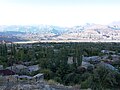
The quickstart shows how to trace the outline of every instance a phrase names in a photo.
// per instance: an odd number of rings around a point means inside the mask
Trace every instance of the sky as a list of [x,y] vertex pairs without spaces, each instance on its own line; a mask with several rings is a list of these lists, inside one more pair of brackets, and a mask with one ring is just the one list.
[[120,21],[120,0],[0,0],[0,25],[37,25],[42,24],[60,26],[74,26],[83,24],[88,23],[104,24],[108,24],[114,21]]

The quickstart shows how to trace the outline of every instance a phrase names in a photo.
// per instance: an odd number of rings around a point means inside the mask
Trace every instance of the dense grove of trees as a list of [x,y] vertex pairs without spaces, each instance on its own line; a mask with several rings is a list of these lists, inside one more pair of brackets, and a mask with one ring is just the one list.
[[[48,80],[52,79],[56,81],[65,85],[80,85],[81,88],[91,88],[94,90],[103,90],[107,88],[120,88],[120,74],[113,71],[109,70],[104,67],[98,66],[96,66],[96,68],[92,70],[87,70],[78,69],[79,66],[80,68],[82,61],[82,56],[102,56],[101,50],[109,50],[117,52],[115,53],[120,53],[120,43],[42,43],[38,44],[28,44],[24,45],[4,44],[0,44],[0,64],[4,65],[4,67],[10,66],[14,64],[14,63],[19,64],[20,64],[23,62],[32,62],[32,64],[39,64],[39,65],[41,68],[41,70],[37,72],[44,73],[44,76],[46,80]],[[68,57],[69,57],[72,56],[74,61],[73,64],[68,64]],[[113,65],[119,69],[120,65],[120,63],[116,64],[118,65]]]

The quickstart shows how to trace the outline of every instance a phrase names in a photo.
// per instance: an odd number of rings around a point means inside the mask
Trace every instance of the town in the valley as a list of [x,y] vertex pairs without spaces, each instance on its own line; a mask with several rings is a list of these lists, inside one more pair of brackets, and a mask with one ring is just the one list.
[[11,42],[1,41],[0,46],[0,90],[76,90],[85,89],[96,90],[96,88],[101,90],[106,89],[110,89],[114,88],[119,89],[120,87],[120,43],[113,43],[115,42],[110,43],[94,42],[95,43],[89,42],[82,42],[80,43],[76,42],[69,43],[71,42],[64,43],[66,42],[60,43],[49,43],[45,42],[41,43],[33,43],[29,44],[25,43],[21,44],[14,43],[14,44]]

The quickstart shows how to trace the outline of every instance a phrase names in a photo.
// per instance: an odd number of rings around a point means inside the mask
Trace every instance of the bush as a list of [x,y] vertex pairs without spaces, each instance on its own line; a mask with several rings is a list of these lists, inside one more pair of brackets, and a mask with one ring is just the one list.
[[61,82],[61,78],[59,77],[54,77],[54,80],[57,82]]
[[54,73],[50,70],[48,69],[44,69],[40,72],[43,73],[44,73],[44,78],[48,80],[52,78],[53,74]]
[[49,81],[48,79],[48,84],[52,85],[56,85],[59,84],[55,81],[50,79]]
[[81,87],[82,89],[86,89],[89,88],[89,84],[87,80],[81,83]]

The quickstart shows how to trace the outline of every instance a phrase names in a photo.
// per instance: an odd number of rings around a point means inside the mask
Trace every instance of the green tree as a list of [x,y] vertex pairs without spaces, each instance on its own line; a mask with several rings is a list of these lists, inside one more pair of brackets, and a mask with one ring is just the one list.
[[101,66],[99,66],[93,71],[93,75],[92,73],[91,76],[87,79],[89,82],[89,87],[93,90],[100,90],[111,89],[109,88],[114,87],[115,84],[117,84],[115,77],[115,72],[114,71]]

